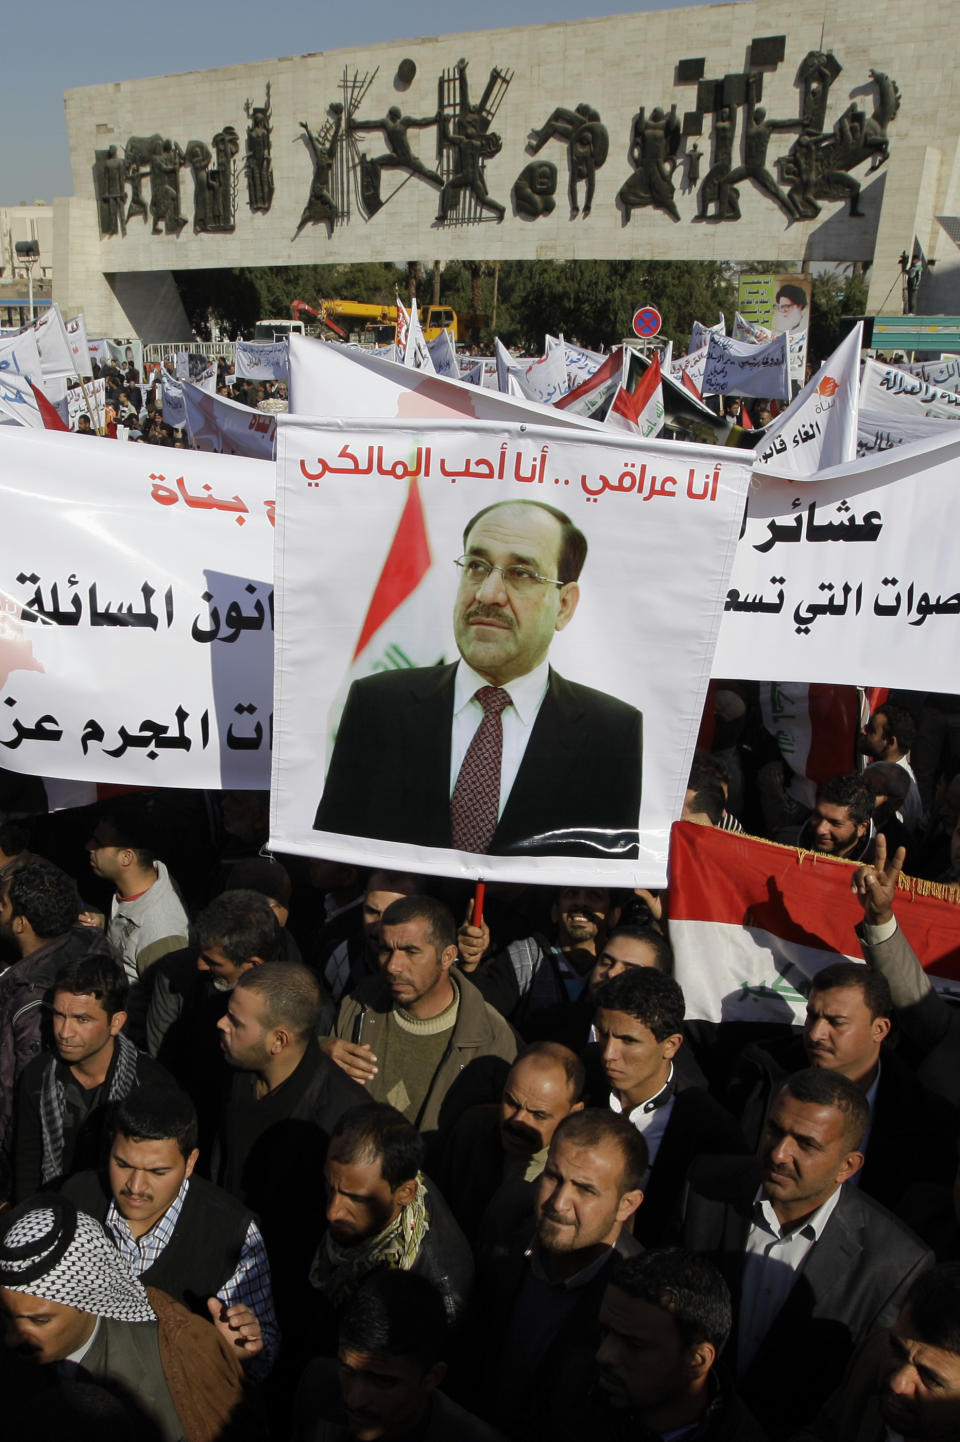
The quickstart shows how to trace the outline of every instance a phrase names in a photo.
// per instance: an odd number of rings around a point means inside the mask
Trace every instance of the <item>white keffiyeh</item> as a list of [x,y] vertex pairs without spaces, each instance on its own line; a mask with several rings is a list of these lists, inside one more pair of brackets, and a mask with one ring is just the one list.
[[72,1203],[61,1195],[39,1195],[11,1210],[0,1222],[0,1286],[75,1308],[86,1313],[121,1321],[144,1322],[156,1320],[142,1283],[132,1274],[96,1219],[76,1210]]

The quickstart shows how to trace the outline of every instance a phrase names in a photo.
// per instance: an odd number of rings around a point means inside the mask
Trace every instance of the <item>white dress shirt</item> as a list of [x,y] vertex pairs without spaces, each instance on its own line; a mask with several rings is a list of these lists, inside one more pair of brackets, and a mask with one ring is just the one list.
[[782,1229],[771,1202],[763,1197],[762,1188],[758,1190],[753,1205],[753,1219],[746,1239],[737,1358],[739,1375],[743,1374],[755,1356],[790,1293],[812,1247],[819,1239],[839,1200],[841,1190],[838,1186],[830,1197],[798,1227],[786,1231]]
[[[634,1107],[628,1115],[628,1120],[643,1135],[648,1151],[648,1166],[640,1186],[646,1187],[675,1105],[674,1070],[671,1062],[668,1078],[663,1087],[652,1097]],[[623,1113],[623,1108],[615,1094],[611,1092],[608,1105],[615,1113]]]
[[[549,663],[545,660],[532,671],[507,683],[503,688],[511,696],[511,703],[502,713],[503,744],[498,818],[502,813],[517,775],[538,714],[548,687]],[[452,796],[465,756],[484,715],[483,708],[475,698],[476,691],[491,684],[461,660],[456,671],[451,744],[450,794]]]

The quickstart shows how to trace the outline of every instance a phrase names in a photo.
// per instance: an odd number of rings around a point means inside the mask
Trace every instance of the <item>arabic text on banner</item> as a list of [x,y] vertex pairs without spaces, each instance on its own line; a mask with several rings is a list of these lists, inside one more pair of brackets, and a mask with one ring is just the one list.
[[956,568],[955,523],[960,434],[950,427],[930,438],[822,472],[814,488],[756,475],[728,593],[714,665],[715,676],[895,686],[921,690],[960,691],[960,580]]
[[[429,845],[313,830],[324,781],[330,710],[341,700],[359,652],[370,649],[370,670],[383,673],[458,661],[452,626],[465,528],[475,514],[494,501],[541,500],[560,509],[582,528],[589,548],[574,615],[549,638],[548,662],[560,678],[643,715],[643,781],[638,857],[578,856],[575,874],[600,884],[663,884],[668,823],[679,813],[748,477],[749,456],[711,447],[677,446],[604,432],[576,432],[538,425],[439,421],[320,424],[293,415],[278,417],[277,694],[272,840],[280,849],[389,866],[400,864],[430,873],[559,882],[571,874],[571,857],[546,854],[482,855],[457,852],[449,842]],[[429,562],[384,586],[415,488],[424,516],[415,553]],[[395,609],[412,602],[420,585],[435,586],[437,599],[406,632],[385,626]],[[617,764],[598,746],[588,760],[617,780]],[[377,627],[389,631],[389,646],[368,647],[366,633]],[[424,781],[425,792],[447,789],[440,813],[448,810],[448,777]],[[574,780],[554,758],[560,790]],[[334,536],[337,544],[321,549],[318,538]],[[416,684],[431,677],[409,671]]]
[[[271,732],[273,623],[272,569],[274,468],[267,463],[13,428],[1,428],[0,490],[6,543],[0,585],[0,764],[13,771],[87,781],[211,788],[268,786]],[[32,478],[28,494],[16,479],[26,473]]]

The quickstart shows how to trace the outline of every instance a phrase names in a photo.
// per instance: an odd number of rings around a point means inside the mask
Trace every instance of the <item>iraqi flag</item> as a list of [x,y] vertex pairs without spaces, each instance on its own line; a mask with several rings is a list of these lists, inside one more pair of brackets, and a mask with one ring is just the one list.
[[611,353],[586,381],[561,397],[555,403],[555,408],[591,418],[604,410],[623,383],[626,367],[626,355],[623,347],[617,347]]
[[397,348],[397,352],[402,362],[404,361],[410,322],[410,315],[397,294],[396,299],[396,310],[397,314],[395,343]]
[[[683,988],[688,1020],[802,1023],[810,978],[837,959],[863,960],[855,932],[864,912],[851,887],[856,864],[684,821],[672,827],[669,869],[669,934],[674,953],[676,978]],[[902,877],[903,902],[895,908],[903,932],[939,988],[960,995],[960,948],[957,941],[960,906],[949,894],[957,890]]]
[[[330,714],[338,718],[352,682],[375,673],[437,664],[445,659],[446,622],[449,608],[444,606],[437,571],[433,564],[419,484],[415,477],[409,481],[406,499],[362,626],[349,669]],[[335,731],[329,735],[328,761],[335,739]]]
[[657,435],[662,428],[664,415],[663,390],[659,358],[655,355],[632,394],[620,385],[605,419],[607,426],[646,438]]

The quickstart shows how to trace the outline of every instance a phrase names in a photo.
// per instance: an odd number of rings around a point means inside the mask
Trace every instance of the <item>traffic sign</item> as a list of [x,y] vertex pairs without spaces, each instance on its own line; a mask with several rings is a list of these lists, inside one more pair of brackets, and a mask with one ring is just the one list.
[[659,333],[662,322],[661,314],[652,306],[646,306],[636,310],[633,317],[632,326],[636,335],[643,338],[653,337]]

